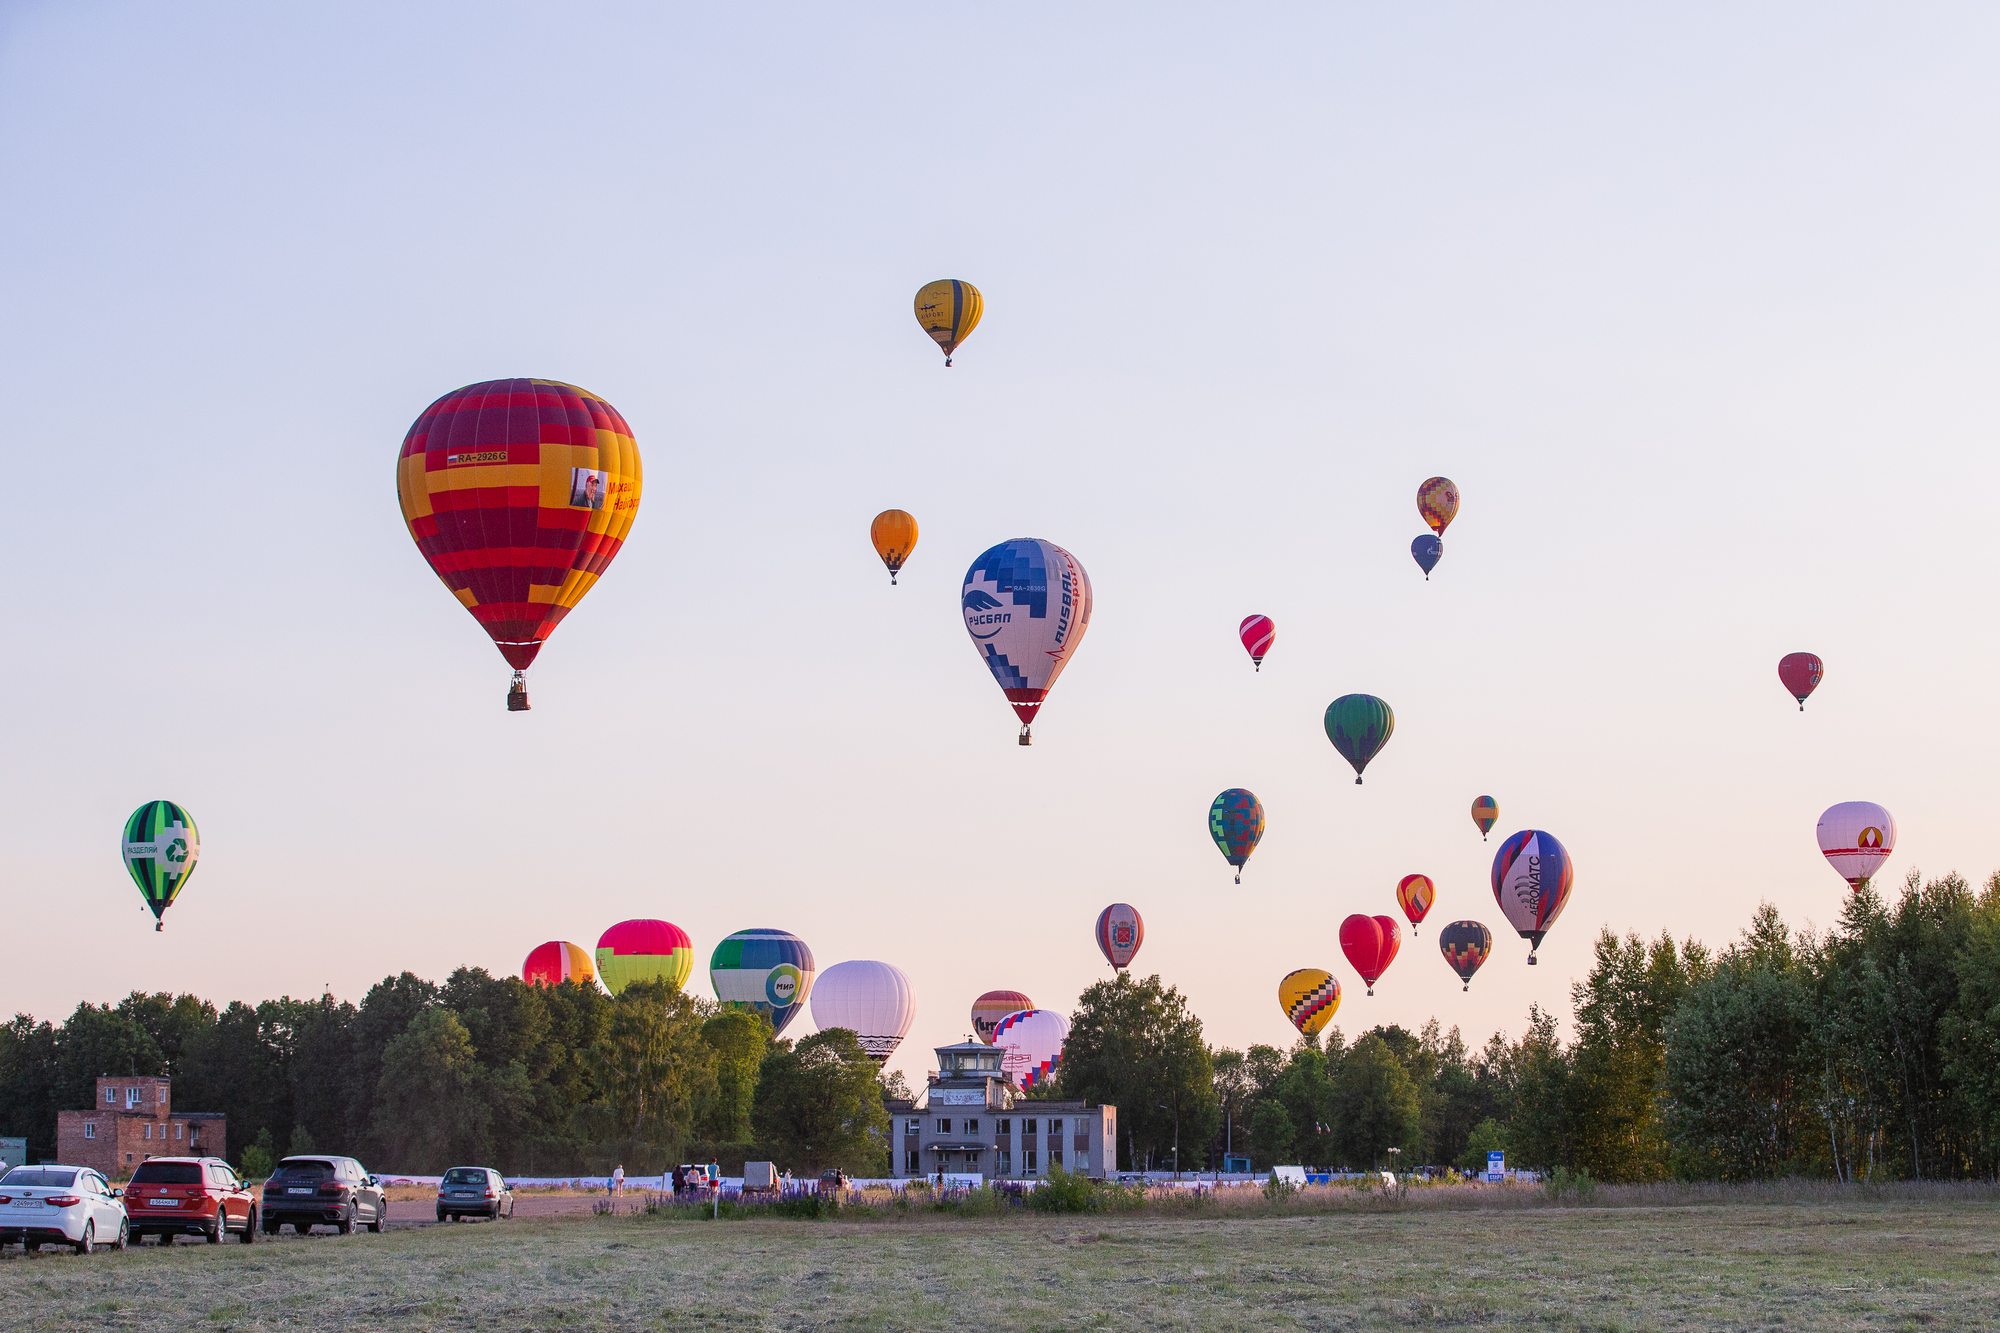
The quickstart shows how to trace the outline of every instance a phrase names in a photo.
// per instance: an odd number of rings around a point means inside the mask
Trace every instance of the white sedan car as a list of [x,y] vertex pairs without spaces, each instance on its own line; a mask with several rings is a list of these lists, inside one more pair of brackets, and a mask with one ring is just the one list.
[[130,1233],[122,1192],[111,1187],[102,1175],[92,1169],[60,1165],[22,1166],[12,1167],[0,1180],[0,1245],[19,1241],[30,1252],[46,1244],[66,1244],[83,1255],[101,1244],[123,1249]]

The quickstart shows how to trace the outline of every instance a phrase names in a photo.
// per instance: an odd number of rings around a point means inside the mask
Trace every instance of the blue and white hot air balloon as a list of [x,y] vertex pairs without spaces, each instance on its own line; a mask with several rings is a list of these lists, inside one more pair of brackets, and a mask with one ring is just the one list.
[[962,611],[967,632],[1022,723],[1018,743],[1031,745],[1031,723],[1087,629],[1092,605],[1091,585],[1083,568],[1068,551],[1046,540],[1026,538],[1004,541],[981,554],[966,573],[962,593]]
[[1435,534],[1426,533],[1412,540],[1411,555],[1423,572],[1427,582],[1431,572],[1440,561],[1443,551],[1441,539]]
[[765,1015],[779,1034],[805,1006],[816,973],[813,955],[802,939],[787,931],[775,929],[748,929],[729,935],[716,946],[711,959],[711,979],[719,1002],[748,1008]]

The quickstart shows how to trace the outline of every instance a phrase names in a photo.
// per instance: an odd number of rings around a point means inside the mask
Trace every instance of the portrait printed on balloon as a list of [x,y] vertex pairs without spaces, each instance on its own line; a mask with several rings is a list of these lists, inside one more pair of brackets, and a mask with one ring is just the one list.
[[604,506],[606,493],[609,489],[608,476],[606,472],[583,468],[572,468],[570,507],[600,511]]

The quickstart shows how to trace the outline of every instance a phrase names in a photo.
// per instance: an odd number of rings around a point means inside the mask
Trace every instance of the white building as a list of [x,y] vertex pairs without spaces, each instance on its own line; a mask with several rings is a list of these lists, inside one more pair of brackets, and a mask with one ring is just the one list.
[[939,1069],[915,1103],[892,1107],[890,1174],[898,1178],[973,1173],[989,1180],[1030,1179],[1045,1176],[1053,1166],[1102,1180],[1115,1162],[1117,1108],[1074,1101],[1032,1100],[1021,1095],[1001,1072],[1004,1049],[970,1041],[936,1049]]

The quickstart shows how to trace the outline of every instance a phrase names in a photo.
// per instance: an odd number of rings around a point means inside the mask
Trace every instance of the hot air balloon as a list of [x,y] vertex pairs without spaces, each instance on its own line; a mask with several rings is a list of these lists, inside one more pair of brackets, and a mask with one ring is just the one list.
[[1413,539],[1410,550],[1413,558],[1423,572],[1427,582],[1432,571],[1441,559],[1443,552],[1441,539],[1436,534],[1424,534]]
[[1497,801],[1488,794],[1476,798],[1471,807],[1471,817],[1482,834],[1482,841],[1486,841],[1486,836],[1497,821],[1498,813]]
[[602,934],[595,950],[596,971],[614,996],[636,981],[662,981],[676,991],[682,988],[692,970],[692,941],[685,931],[670,922],[650,919],[633,919],[614,924]]
[[896,582],[898,573],[913,550],[918,538],[918,525],[913,516],[900,509],[888,509],[877,515],[871,524],[871,540],[877,553],[891,574],[892,587]]
[[1885,808],[1873,802],[1850,801],[1833,805],[1821,815],[1817,827],[1818,846],[1827,860],[1857,894],[1863,891],[1878,868],[1892,854],[1896,839],[1895,820]]
[[1367,994],[1372,996],[1372,986],[1386,970],[1398,952],[1400,941],[1400,927],[1394,919],[1384,915],[1372,916],[1356,913],[1345,918],[1340,926],[1339,937],[1342,950],[1348,961],[1364,979]]
[[1231,788],[1222,792],[1213,800],[1209,814],[1209,829],[1213,840],[1229,864],[1237,870],[1235,882],[1240,884],[1242,869],[1260,841],[1266,826],[1264,809],[1255,794],[1243,788]]
[[550,380],[508,379],[473,384],[437,399],[413,424],[402,446],[397,472],[401,511],[421,553],[454,596],[469,610],[514,670],[507,706],[517,712],[529,708],[523,674],[559,623],[593,587],[620,550],[638,510],[641,491],[641,459],[630,428],[608,402],[580,388]]
[[1801,713],[1808,695],[1812,694],[1822,679],[1824,667],[1820,658],[1814,654],[1805,652],[1793,652],[1781,658],[1778,667],[1781,683],[1797,699]]
[[1016,990],[1001,989],[985,992],[974,1001],[970,1015],[976,1040],[992,1045],[993,1034],[999,1023],[1010,1014],[1035,1008],[1033,1001],[1025,994]]
[[867,959],[837,963],[813,979],[810,1001],[814,1024],[821,1030],[844,1027],[856,1033],[865,1052],[878,1062],[885,1062],[894,1052],[912,1025],[915,1010],[913,989],[906,974],[892,964]]
[[1563,845],[1547,832],[1529,829],[1510,835],[1497,851],[1491,869],[1491,886],[1497,903],[1509,923],[1531,947],[1528,963],[1534,965],[1539,944],[1566,904],[1573,885],[1574,869],[1572,860]]
[[1396,893],[1397,900],[1413,928],[1413,936],[1417,933],[1415,927],[1422,922],[1434,901],[1435,885],[1429,877],[1421,874],[1411,874],[1402,877],[1397,886]]
[[1259,614],[1253,614],[1243,619],[1239,626],[1239,639],[1252,660],[1254,669],[1261,671],[1261,664],[1275,641],[1275,624],[1269,617]]
[[813,986],[815,969],[812,953],[801,938],[787,931],[775,929],[748,929],[731,934],[718,944],[711,957],[711,980],[719,1001],[763,1014],[772,1024],[774,1035],[781,1032],[803,1008]]
[[1121,901],[1106,907],[1097,918],[1095,933],[1099,949],[1117,971],[1127,967],[1140,948],[1144,937],[1143,921],[1136,909]]
[[173,801],[152,800],[137,808],[125,823],[121,840],[121,854],[126,868],[156,920],[156,931],[163,929],[163,916],[195,869],[200,855],[199,835],[192,817]]
[[1357,775],[1356,786],[1361,784],[1363,770],[1388,741],[1394,730],[1394,714],[1386,702],[1372,695],[1351,694],[1338,697],[1327,707],[1324,718],[1325,731],[1334,748],[1352,765]]
[[553,940],[539,945],[528,954],[522,966],[522,979],[530,985],[548,987],[567,982],[590,983],[597,979],[589,954],[580,946],[569,941]]
[[1020,720],[1019,744],[1032,744],[1030,727],[1047,696],[1087,630],[1092,604],[1090,581],[1080,564],[1065,549],[1040,539],[1021,538],[1003,542],[982,553],[968,569],[962,591],[962,612],[968,634]]
[[1317,1034],[1327,1026],[1340,1004],[1340,985],[1330,972],[1316,968],[1294,970],[1281,979],[1278,986],[1279,1002],[1288,1019],[1303,1034],[1309,1037]]
[[1053,1010],[1027,1009],[1008,1015],[997,1024],[990,1044],[1005,1051],[1002,1061],[1002,1072],[1020,1089],[1025,1091],[1054,1078],[1069,1031],[1067,1020]]
[[1440,537],[1458,512],[1460,501],[1459,491],[1450,479],[1435,475],[1422,483],[1417,494],[1417,502],[1420,514],[1434,533]]
[[952,366],[952,354],[978,324],[983,313],[983,297],[971,283],[953,279],[941,279],[924,284],[916,295],[914,303],[915,315],[922,328],[943,349],[946,367]]
[[1462,990],[1469,991],[1470,980],[1490,954],[1492,941],[1491,932],[1480,922],[1460,919],[1445,926],[1439,936],[1439,948],[1444,959],[1457,973],[1464,984]]

